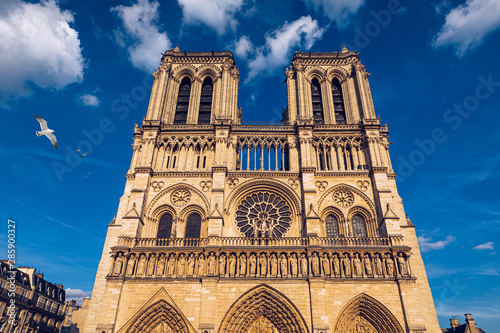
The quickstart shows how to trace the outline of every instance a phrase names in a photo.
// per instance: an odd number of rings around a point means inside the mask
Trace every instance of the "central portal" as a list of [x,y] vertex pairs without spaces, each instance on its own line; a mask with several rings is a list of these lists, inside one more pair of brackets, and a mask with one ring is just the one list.
[[250,327],[246,333],[279,333],[279,332],[271,322],[264,316],[260,316]]

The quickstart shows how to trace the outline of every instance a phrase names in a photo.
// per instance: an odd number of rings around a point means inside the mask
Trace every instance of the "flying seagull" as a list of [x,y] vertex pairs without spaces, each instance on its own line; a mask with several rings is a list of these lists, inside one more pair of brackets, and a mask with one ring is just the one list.
[[45,120],[35,115],[34,116],[38,121],[39,122],[41,127],[41,131],[36,131],[36,135],[39,136],[44,135],[49,138],[51,142],[57,150],[57,140],[54,134],[51,134],[55,131],[53,130],[48,128],[47,123]]
[[87,155],[88,151],[84,152],[86,153],[81,154],[80,158],[81,156],[81,158]]

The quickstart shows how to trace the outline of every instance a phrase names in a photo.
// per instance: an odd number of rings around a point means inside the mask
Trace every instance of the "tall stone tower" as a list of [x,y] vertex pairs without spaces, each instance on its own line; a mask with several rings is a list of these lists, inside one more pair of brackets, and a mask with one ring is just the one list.
[[419,332],[441,332],[413,224],[406,218],[389,155],[388,129],[375,114],[366,71],[357,54],[344,48],[340,53],[296,53],[286,73],[288,104],[283,111],[283,125],[241,125],[241,112],[238,108],[239,73],[231,52],[181,52],[176,48],[165,53],[155,78],[147,114],[141,126],[135,127],[132,160],[116,217],[110,224],[96,278],[84,333],[180,332],[236,333]]

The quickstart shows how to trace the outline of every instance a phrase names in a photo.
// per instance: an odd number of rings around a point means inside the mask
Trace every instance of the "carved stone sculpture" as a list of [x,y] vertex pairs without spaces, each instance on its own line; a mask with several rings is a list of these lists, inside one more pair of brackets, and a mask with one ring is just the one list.
[[386,259],[386,263],[387,273],[388,276],[393,277],[394,275],[394,263],[392,259],[391,259],[389,255],[388,255]]
[[137,276],[143,276],[145,272],[145,268],[146,262],[145,255],[143,254],[141,254],[140,257],[137,270]]
[[193,254],[191,254],[188,259],[187,266],[187,275],[189,276],[193,276],[194,274],[195,259]]
[[210,255],[208,261],[208,275],[215,275],[215,273],[216,259],[213,253],[210,253]]
[[327,253],[324,253],[322,259],[322,269],[323,273],[325,276],[329,276],[330,274],[330,260]]
[[361,276],[362,274],[362,269],[360,260],[357,255],[356,255],[354,259],[353,260],[353,264],[355,272],[354,272],[356,276]]
[[288,260],[286,254],[283,253],[281,256],[280,264],[281,274],[283,277],[288,275]]
[[225,271],[226,259],[225,255],[222,253],[219,258],[219,273],[221,276],[225,275]]
[[123,266],[123,258],[121,252],[116,258],[113,275],[117,276],[121,274]]
[[131,255],[130,256],[127,264],[126,275],[127,276],[132,276],[132,275],[134,271],[135,259],[135,255],[133,254]]
[[339,276],[340,274],[340,260],[339,260],[337,255],[335,255],[333,259],[333,268],[335,276]]
[[277,272],[278,268],[277,259],[275,254],[272,254],[270,258],[271,274],[272,277],[277,276]]
[[267,273],[267,259],[265,254],[263,253],[262,253],[259,258],[260,272],[261,276],[265,276]]
[[383,272],[382,263],[378,255],[377,255],[375,259],[375,271],[376,275],[381,276],[383,275]]
[[148,262],[147,269],[147,276],[151,276],[153,275],[156,262],[155,254],[153,254],[155,253],[151,254]]
[[350,277],[351,275],[351,263],[350,258],[346,255],[342,260],[344,271],[346,277]]
[[186,262],[184,254],[181,254],[178,261],[177,274],[177,276],[181,276],[185,275],[185,268]]
[[204,272],[205,266],[205,258],[203,254],[200,254],[198,260],[198,276],[202,276],[206,273]]
[[407,276],[408,274],[407,264],[405,258],[404,259],[402,252],[397,258],[398,265],[399,271],[402,276]]
[[156,275],[158,276],[162,276],[164,274],[165,262],[165,255],[162,253],[159,258],[157,268]]
[[291,272],[292,276],[297,276],[298,272],[298,267],[296,254],[293,254],[290,258],[290,264]]
[[302,253],[301,256],[300,263],[301,271],[301,275],[303,276],[307,276],[308,272],[308,262],[306,257],[304,253]]
[[372,266],[372,264],[370,259],[368,255],[366,255],[364,259],[363,259],[366,275],[370,276],[373,275]]
[[256,272],[256,264],[257,262],[255,254],[252,254],[249,259],[250,272],[251,276],[255,276]]
[[235,276],[236,272],[236,258],[234,254],[231,254],[229,258],[228,264],[229,262],[228,269],[228,274],[231,276]]
[[246,256],[245,254],[241,254],[239,258],[239,275],[242,276],[246,276],[246,271],[247,261]]
[[317,253],[314,253],[311,260],[312,260],[312,271],[314,276],[319,276],[320,274],[320,268],[319,259]]
[[175,272],[175,255],[171,255],[169,258],[167,265],[167,275],[169,276],[173,276]]

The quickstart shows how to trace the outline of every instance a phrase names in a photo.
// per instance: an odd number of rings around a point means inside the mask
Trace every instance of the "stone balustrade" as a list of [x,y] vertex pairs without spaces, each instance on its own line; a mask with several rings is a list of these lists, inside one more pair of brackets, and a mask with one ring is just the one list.
[[354,247],[380,247],[403,246],[403,237],[397,237],[385,238],[381,237],[373,238],[355,238],[351,237],[341,238],[313,237],[304,238],[298,237],[264,238],[224,237],[214,237],[190,239],[178,238],[167,238],[163,239],[155,238],[141,238],[119,237],[117,247],[139,248],[151,248],[166,247],[170,248],[215,247],[281,247],[293,247],[316,246],[327,248],[331,247],[335,248]]

